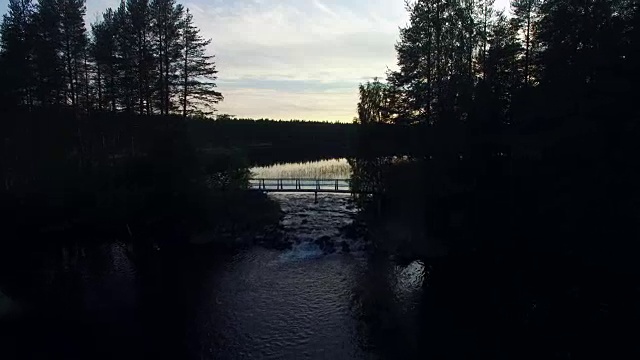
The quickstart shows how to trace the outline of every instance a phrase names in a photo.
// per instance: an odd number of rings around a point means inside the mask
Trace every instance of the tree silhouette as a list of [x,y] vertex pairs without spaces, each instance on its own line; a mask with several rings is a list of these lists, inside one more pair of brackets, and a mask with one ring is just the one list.
[[35,9],[31,1],[27,0],[10,0],[8,7],[8,12],[4,15],[0,32],[0,47],[2,51],[2,67],[4,72],[2,89],[4,90],[3,98],[6,104],[16,106],[24,105],[33,106],[34,97],[33,56],[33,17]]
[[216,104],[224,98],[215,88],[216,70],[214,56],[207,53],[211,40],[205,40],[193,23],[193,16],[173,0],[123,0],[117,8],[104,11],[102,18],[91,25],[91,33],[87,34],[84,19],[86,10],[84,0],[39,0],[35,5],[29,0],[10,0],[8,13],[3,17],[0,32],[1,37],[0,60],[2,64],[2,84],[3,106],[10,108],[69,107],[85,113],[95,110],[106,110],[144,115],[180,113],[184,116],[195,114],[213,114]]
[[211,39],[207,40],[201,37],[198,30],[193,24],[193,17],[187,9],[185,18],[183,19],[182,40],[182,66],[180,70],[180,75],[182,83],[182,92],[181,97],[182,113],[183,117],[192,114],[200,114],[209,115],[213,113],[214,108],[213,106],[223,99],[222,94],[215,90],[216,86],[215,82],[217,72],[215,64],[213,61],[214,56],[206,54],[206,49],[211,43]]

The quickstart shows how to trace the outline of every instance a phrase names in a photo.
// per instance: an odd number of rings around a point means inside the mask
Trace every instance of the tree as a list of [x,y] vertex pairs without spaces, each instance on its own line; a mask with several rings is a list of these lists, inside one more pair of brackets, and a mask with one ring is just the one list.
[[30,109],[33,105],[33,65],[32,61],[33,51],[32,26],[34,7],[31,0],[10,0],[8,12],[4,15],[0,29],[0,56],[2,60],[3,75],[1,81],[5,98],[9,106],[27,105]]
[[494,0],[481,0],[476,3],[477,10],[474,15],[478,17],[478,22],[476,26],[476,31],[478,39],[477,60],[478,68],[478,73],[484,78],[486,78],[487,57],[487,53],[494,20],[494,7],[493,9]]
[[161,114],[168,114],[176,109],[172,101],[176,94],[176,85],[179,81],[178,76],[178,70],[182,63],[180,60],[182,56],[182,42],[181,31],[183,26],[181,22],[184,15],[184,10],[182,5],[176,4],[174,0],[152,0],[151,6],[153,13],[152,32],[153,30],[153,50],[157,60],[158,70],[158,74],[155,85],[156,93],[156,102]]
[[182,82],[182,92],[180,101],[182,106],[182,115],[185,117],[190,114],[211,115],[215,110],[214,105],[223,100],[222,94],[215,90],[216,86],[215,82],[217,72],[213,55],[206,55],[206,49],[211,43],[211,39],[206,40],[200,35],[199,30],[193,24],[193,18],[188,9],[184,19],[182,32],[183,42],[182,67],[180,70],[180,74]]
[[373,82],[368,82],[359,86],[359,92],[358,115],[357,122],[362,124],[390,122],[390,119],[388,109],[387,90],[388,86],[382,83],[376,78],[374,78]]
[[70,103],[72,107],[76,108],[79,101],[79,96],[82,92],[80,88],[86,85],[81,80],[84,75],[84,63],[88,41],[85,27],[84,18],[86,11],[84,0],[60,0],[58,3],[58,9],[60,16],[60,38],[61,42],[60,51],[64,67],[64,74],[65,82],[64,86],[65,102]]
[[97,94],[97,103],[100,110],[107,108],[113,112],[117,110],[117,100],[118,92],[116,80],[118,76],[117,60],[116,55],[117,50],[116,37],[116,31],[117,33],[114,10],[108,9],[103,13],[102,20],[92,25],[92,40],[90,49],[92,58],[95,63],[95,86]]
[[512,97],[518,87],[520,79],[520,72],[518,66],[518,56],[521,50],[521,46],[518,41],[517,27],[507,18],[503,12],[497,14],[495,23],[491,30],[488,43],[488,49],[485,63],[485,80],[497,102],[500,120],[509,122],[512,117]]
[[409,116],[408,122],[423,122],[431,124],[450,121],[465,117],[471,99],[474,77],[470,56],[473,51],[474,26],[476,22],[472,16],[473,4],[440,0],[436,1],[419,0],[414,3],[407,3],[407,9],[410,13],[410,25],[400,30],[400,40],[396,46],[399,70],[389,74],[388,81],[395,88],[403,92],[406,103],[405,116]]
[[511,5],[514,20],[518,27],[524,38],[523,78],[523,81],[525,88],[530,86],[532,73],[531,68],[532,63],[531,60],[532,56],[533,40],[535,33],[535,27],[538,10],[540,4],[540,0],[512,0]]
[[34,28],[33,32],[34,44],[34,64],[36,95],[37,101],[43,106],[59,105],[63,103],[64,73],[65,75],[64,64],[60,55],[60,49],[62,42],[62,37],[60,29],[61,17],[58,0],[39,0],[34,15]]
[[5,107],[26,106],[31,107],[68,106],[76,110],[107,109],[113,112],[123,111],[140,114],[170,114],[178,111],[184,116],[192,114],[212,114],[214,105],[223,99],[215,84],[217,72],[213,56],[206,53],[211,41],[204,39],[193,23],[193,17],[173,0],[122,0],[116,10],[107,9],[99,20],[92,24],[90,38],[85,27],[85,0],[39,0],[35,6],[28,0],[10,0],[9,9],[0,26],[0,89]]
[[152,87],[154,74],[153,69],[155,59],[152,53],[151,10],[148,0],[127,0],[127,12],[129,19],[132,33],[129,39],[135,68],[134,77],[137,89],[138,114],[146,113],[151,115],[152,101]]
[[127,112],[133,112],[138,102],[138,85],[136,81],[137,66],[136,65],[136,54],[134,48],[135,36],[131,19],[128,12],[126,3],[123,0],[114,15],[114,23],[117,30],[115,34],[116,48],[117,70],[116,87],[118,90],[118,104]]

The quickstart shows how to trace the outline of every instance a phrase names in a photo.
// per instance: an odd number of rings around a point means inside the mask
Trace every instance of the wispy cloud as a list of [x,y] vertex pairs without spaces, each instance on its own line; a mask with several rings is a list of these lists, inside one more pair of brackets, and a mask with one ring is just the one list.
[[[387,67],[394,67],[396,62],[394,47],[398,34],[398,27],[405,24],[406,16],[402,2],[393,0],[353,1],[349,2],[330,0],[286,1],[265,0],[260,2],[233,3],[221,1],[207,5],[200,4],[205,13],[193,15],[205,36],[213,38],[212,50],[217,56],[220,79],[219,88],[225,95],[225,101],[219,105],[219,111],[244,116],[255,114],[271,117],[322,119],[351,121],[355,113],[358,83],[371,76],[383,76]],[[278,101],[265,101],[272,95],[278,96]],[[242,80],[243,88],[238,87],[237,80]],[[316,91],[321,83],[323,91]],[[308,105],[298,107],[301,101]],[[261,85],[251,87],[252,82]]]
[[330,15],[335,18],[336,18],[339,16],[325,5],[325,4],[318,0],[313,0],[314,5],[322,11]]

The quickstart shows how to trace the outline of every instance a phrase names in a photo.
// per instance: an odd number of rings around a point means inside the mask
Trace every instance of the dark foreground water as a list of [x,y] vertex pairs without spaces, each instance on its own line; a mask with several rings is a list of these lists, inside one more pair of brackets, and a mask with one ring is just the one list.
[[[355,211],[347,196],[323,194],[315,205],[312,194],[274,194],[285,212],[282,237],[293,245],[290,250],[272,250],[257,246],[234,252],[222,252],[206,246],[190,249],[165,247],[144,258],[123,244],[31,248],[31,258],[14,264],[12,269],[0,265],[0,359],[422,359],[525,359],[638,358],[639,289],[635,282],[564,263],[545,272],[540,264],[533,271],[517,273],[518,265],[493,265],[483,258],[457,260],[441,265],[442,272],[426,272],[420,261],[398,266],[384,256],[374,256],[362,240],[345,239],[338,229],[352,221]],[[335,252],[327,248],[327,238],[335,245]]]
[[[0,345],[0,358],[61,358],[146,358],[239,359],[250,358],[273,359],[348,359],[385,358],[400,355],[411,356],[420,347],[417,328],[419,317],[417,304],[423,301],[423,266],[417,262],[401,267],[366,254],[364,241],[343,238],[338,229],[352,221],[354,210],[347,195],[323,195],[315,205],[312,194],[272,195],[280,201],[285,212],[283,235],[294,244],[291,250],[278,251],[257,247],[225,254],[204,250],[179,256],[179,260],[155,264],[163,271],[143,270],[137,267],[141,260],[133,257],[125,245],[117,244],[78,248],[72,246],[43,255],[44,267],[36,269],[29,275],[21,274],[33,289],[27,291],[16,284],[5,286],[7,295],[32,300],[26,301],[12,300],[11,307],[23,316],[3,321]],[[349,251],[338,245],[335,253],[327,254],[314,240],[329,236],[336,243],[347,242]]]

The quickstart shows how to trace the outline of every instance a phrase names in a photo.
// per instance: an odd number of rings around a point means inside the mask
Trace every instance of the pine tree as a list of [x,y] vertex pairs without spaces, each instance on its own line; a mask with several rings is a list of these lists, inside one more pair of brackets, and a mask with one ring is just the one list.
[[2,71],[3,75],[0,80],[4,99],[9,106],[27,105],[30,109],[33,104],[33,64],[32,60],[33,52],[32,24],[34,11],[34,7],[31,0],[10,0],[8,11],[4,16],[0,28],[0,56],[2,60]]
[[34,15],[34,64],[36,95],[37,102],[44,106],[59,105],[63,103],[64,81],[64,64],[60,55],[62,41],[62,37],[60,29],[61,17],[58,1],[54,0],[39,0]]
[[182,5],[177,5],[174,0],[152,0],[151,4],[153,21],[152,23],[153,39],[154,44],[153,49],[156,59],[157,70],[156,85],[155,83],[156,102],[161,114],[168,114],[178,108],[173,104],[172,100],[176,95],[177,85],[180,80],[177,74],[179,69],[183,64],[180,60],[182,56],[182,38],[181,34],[184,11]]
[[88,40],[85,27],[84,18],[86,11],[84,0],[60,0],[58,3],[58,8],[60,12],[60,28],[61,44],[60,51],[64,65],[65,73],[65,83],[64,87],[66,95],[66,102],[71,104],[72,107],[76,108],[84,91],[85,82],[83,81],[85,68],[84,65]]
[[91,56],[95,64],[95,87],[97,94],[97,102],[99,110],[106,109],[114,112],[118,109],[116,103],[118,95],[117,82],[118,74],[116,52],[116,30],[115,15],[113,9],[108,9],[103,13],[102,20],[92,25],[92,33]]
[[130,21],[132,35],[130,39],[134,56],[135,72],[135,82],[137,86],[138,114],[146,113],[150,115],[152,106],[151,105],[152,93],[153,73],[152,73],[154,61],[151,50],[151,10],[148,0],[128,0],[127,5],[127,11]]
[[466,113],[473,86],[473,73],[469,56],[473,50],[473,26],[475,22],[471,16],[471,5],[442,0],[434,1],[421,0],[406,6],[410,14],[410,26],[401,29],[399,42],[396,46],[398,57],[399,72],[389,74],[388,81],[394,88],[404,92],[407,105],[406,115],[410,117],[409,122],[418,121],[433,124],[450,119],[459,118]]
[[521,76],[518,64],[518,56],[521,52],[521,46],[518,40],[517,26],[511,21],[506,16],[503,12],[498,12],[494,25],[489,36],[485,70],[485,74],[486,82],[490,89],[497,104],[499,114],[499,118],[506,122],[510,122],[512,117],[512,97],[518,88],[520,82]]
[[124,0],[122,0],[121,4],[115,12],[114,17],[116,50],[117,68],[116,88],[118,91],[118,104],[127,112],[133,112],[138,102],[138,86],[136,83],[136,55],[134,52],[134,37],[133,28],[126,4]]
[[515,22],[524,39],[524,44],[523,48],[524,52],[522,69],[523,67],[523,83],[525,88],[531,86],[532,66],[532,60],[535,32],[535,25],[537,21],[537,16],[540,4],[540,0],[512,0],[511,7]]
[[193,24],[193,18],[187,9],[186,15],[184,19],[182,35],[183,39],[183,65],[180,71],[182,83],[182,91],[181,98],[182,112],[183,118],[190,114],[209,115],[215,111],[214,105],[223,100],[222,94],[215,90],[216,86],[215,82],[217,72],[214,60],[214,55],[206,55],[206,49],[211,43],[211,39],[206,40],[200,35],[200,31]]
[[473,16],[477,17],[477,24],[476,29],[477,35],[477,59],[476,61],[478,70],[477,71],[482,78],[486,78],[487,57],[487,53],[494,20],[494,7],[493,9],[494,0],[479,0],[476,4],[476,12]]

